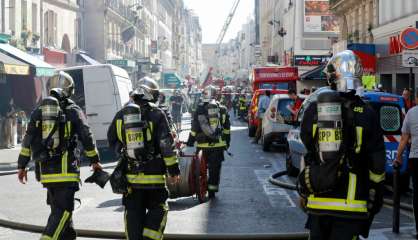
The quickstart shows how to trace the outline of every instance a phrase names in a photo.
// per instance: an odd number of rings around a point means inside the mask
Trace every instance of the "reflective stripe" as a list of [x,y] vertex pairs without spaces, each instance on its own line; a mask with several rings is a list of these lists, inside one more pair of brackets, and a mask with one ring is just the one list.
[[41,177],[41,183],[51,183],[68,182],[79,182],[79,174],[75,174],[69,173],[67,174],[42,174]]
[[159,232],[148,228],[144,228],[143,232],[143,236],[154,240],[161,240],[162,238],[162,233]]
[[40,121],[36,121],[35,125],[37,129],[39,127]]
[[67,138],[70,136],[71,132],[71,122],[66,122],[65,128],[65,132],[64,137]]
[[151,132],[154,132],[154,129],[153,122],[149,122],[149,124]]
[[355,200],[356,186],[357,177],[356,174],[350,173],[349,174],[349,183],[348,188],[347,199],[348,201],[352,201]]
[[89,151],[85,151],[86,156],[91,158],[92,157],[98,156],[97,155],[97,150],[95,149]]
[[218,143],[201,143],[197,144],[197,147],[200,148],[209,148],[224,147],[226,146],[226,142],[224,141],[222,141]]
[[62,157],[61,161],[63,162],[61,162],[62,172],[63,174],[67,174],[68,168],[68,151],[65,151],[65,152]]
[[168,206],[166,204],[162,204],[160,205],[164,210],[164,216],[161,222],[159,230],[160,233],[163,233],[166,226],[168,213]]
[[362,212],[367,213],[367,205],[366,201],[358,201],[348,202],[348,201],[344,199],[322,198],[309,197],[307,207],[312,209],[329,210],[343,211],[354,212]]
[[377,183],[379,183],[385,180],[385,172],[381,174],[376,174],[369,170],[369,179],[374,182]]
[[208,190],[217,191],[219,187],[216,185],[211,185],[209,183],[208,187]]
[[146,175],[143,173],[139,173],[141,174],[135,175],[127,174],[126,176],[129,183],[136,184],[165,184],[165,176],[163,175]]
[[223,132],[225,134],[230,134],[230,130],[228,129],[224,129]]
[[222,124],[225,124],[226,118],[226,114],[223,114],[222,117]]
[[31,150],[28,148],[24,148],[22,147],[20,154],[21,155],[26,157],[30,157],[31,155]]
[[312,129],[312,137],[315,137],[317,129],[317,124],[313,124]]
[[147,139],[145,140],[150,141],[152,140],[152,137],[151,132],[149,128],[148,127],[146,131],[147,137],[146,135]]
[[65,224],[69,218],[70,217],[70,213],[68,211],[64,211],[63,215],[57,228],[52,238],[54,240],[58,240],[63,229],[65,225]]
[[122,120],[120,119],[119,118],[116,122],[117,134],[118,140],[123,143],[122,132]]
[[191,136],[195,137],[196,136],[196,132],[194,131],[192,131],[190,132]]
[[41,240],[53,240],[51,239],[53,238],[46,235],[42,235],[40,239]]
[[355,151],[357,154],[360,153],[362,144],[362,140],[363,128],[361,127],[356,127],[356,147]]
[[169,157],[164,157],[164,159],[166,166],[172,166],[178,163],[177,158],[176,156],[173,156]]

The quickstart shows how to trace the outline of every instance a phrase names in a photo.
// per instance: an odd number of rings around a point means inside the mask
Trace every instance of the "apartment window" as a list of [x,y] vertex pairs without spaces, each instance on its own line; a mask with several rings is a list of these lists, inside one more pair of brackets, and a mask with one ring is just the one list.
[[44,32],[44,43],[47,45],[53,46],[57,46],[57,14],[51,10],[48,10],[44,15],[44,27],[45,25]]
[[37,33],[38,31],[38,10],[37,5],[38,4],[34,3],[32,5],[32,31],[33,33]]
[[15,11],[16,11],[15,7],[16,5],[15,0],[9,0],[9,6],[8,4],[9,12],[9,28],[13,35],[14,33],[15,35],[15,21],[16,23],[15,15]]
[[22,27],[21,25],[22,30],[28,30],[27,17],[28,13],[27,15],[27,2],[26,0],[22,0],[21,3],[21,17]]

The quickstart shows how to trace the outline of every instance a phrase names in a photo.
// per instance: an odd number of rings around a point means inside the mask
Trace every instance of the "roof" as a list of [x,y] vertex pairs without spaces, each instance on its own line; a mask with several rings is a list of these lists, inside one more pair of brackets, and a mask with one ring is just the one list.
[[326,81],[327,80],[325,74],[323,73],[323,69],[324,71],[326,65],[324,64],[323,64],[311,70],[300,75],[300,79],[303,81],[308,80],[322,80]]
[[123,69],[114,65],[108,64],[99,64],[97,65],[85,65],[72,67],[60,69],[60,70],[65,71],[75,70],[80,69],[101,68],[110,68],[111,71],[114,75],[129,79],[129,76],[127,72]]
[[2,72],[6,74],[17,75],[29,75],[29,65],[9,56],[5,54],[0,52],[0,72]]
[[28,64],[35,67],[36,69],[36,76],[52,76],[55,72],[55,68],[51,65],[45,62],[38,58],[20,50],[8,44],[4,44],[0,43],[0,51],[4,53]]

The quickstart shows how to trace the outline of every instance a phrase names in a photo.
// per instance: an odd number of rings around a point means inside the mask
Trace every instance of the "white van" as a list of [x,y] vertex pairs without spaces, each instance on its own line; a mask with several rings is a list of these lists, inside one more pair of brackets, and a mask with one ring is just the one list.
[[132,91],[132,83],[127,72],[123,69],[112,65],[103,64],[99,65],[80,66],[61,69],[59,70],[66,72],[72,76],[75,82],[76,87],[74,96],[72,98],[83,110],[86,114],[90,126],[95,137],[97,146],[99,149],[108,147],[107,138],[107,130],[110,125],[112,120],[118,110],[119,111],[129,100],[129,92]]

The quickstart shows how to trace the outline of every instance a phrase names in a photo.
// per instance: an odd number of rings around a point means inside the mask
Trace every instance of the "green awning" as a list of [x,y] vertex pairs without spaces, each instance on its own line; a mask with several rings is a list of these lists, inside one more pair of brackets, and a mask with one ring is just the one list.
[[176,88],[180,87],[180,86],[182,82],[181,78],[175,73],[164,73],[164,85],[170,87]]
[[18,60],[28,64],[36,69],[36,76],[39,77],[48,77],[53,76],[56,70],[53,66],[39,59],[8,44],[0,44],[0,52],[4,53],[17,59]]
[[29,65],[15,59],[7,55],[0,52],[0,73],[8,74],[13,75],[29,75]]
[[8,43],[11,38],[11,35],[2,33],[0,33],[0,43]]

